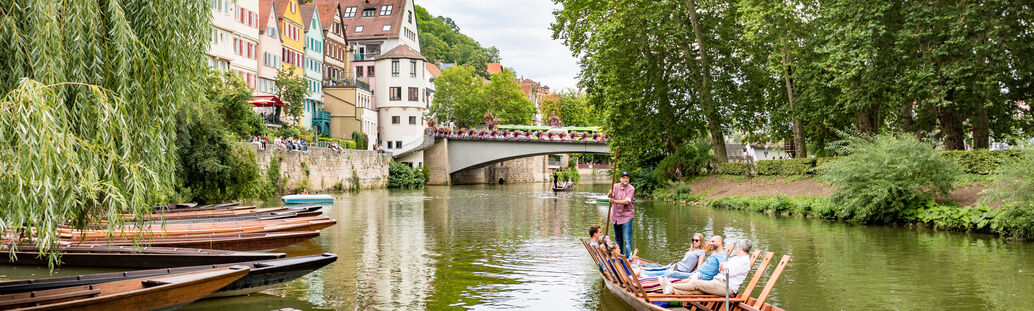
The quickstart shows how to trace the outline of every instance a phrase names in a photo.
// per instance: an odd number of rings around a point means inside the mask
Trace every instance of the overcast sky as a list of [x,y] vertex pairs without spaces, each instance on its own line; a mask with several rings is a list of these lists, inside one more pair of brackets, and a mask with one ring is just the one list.
[[552,31],[548,28],[553,21],[552,10],[557,6],[549,0],[415,0],[415,4],[424,7],[433,16],[443,16],[452,18],[459,27],[461,32],[479,42],[485,47],[496,46],[500,51],[503,66],[515,69],[517,76],[537,81],[555,90],[577,87],[576,75],[579,71],[577,60],[571,56],[570,50],[559,41],[552,40]]

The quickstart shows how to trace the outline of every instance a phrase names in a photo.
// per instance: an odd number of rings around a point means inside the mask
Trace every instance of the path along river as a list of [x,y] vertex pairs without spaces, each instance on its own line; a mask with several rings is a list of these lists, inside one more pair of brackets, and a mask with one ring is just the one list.
[[[597,207],[589,196],[605,192],[608,186],[581,184],[575,192],[554,194],[541,184],[436,187],[407,191],[370,190],[357,194],[342,194],[324,213],[338,220],[338,225],[324,230],[319,238],[278,250],[292,256],[332,252],[341,256],[336,263],[278,289],[245,297],[204,301],[188,305],[181,310],[266,310],[288,307],[304,310],[509,309],[554,310],[628,310],[623,303],[606,290],[578,238],[586,237],[588,226],[600,224],[606,216],[606,207]],[[1030,308],[1028,298],[1034,296],[1034,243],[1015,242],[984,235],[921,231],[883,226],[869,226],[668,204],[643,200],[636,203],[635,244],[643,257],[666,263],[678,260],[690,244],[692,232],[753,240],[757,249],[794,256],[768,301],[787,310],[912,310],[937,308],[963,310],[980,309],[1014,310]],[[0,267],[0,279],[16,279],[46,276],[46,268]],[[79,269],[60,269],[58,275],[92,272]]]

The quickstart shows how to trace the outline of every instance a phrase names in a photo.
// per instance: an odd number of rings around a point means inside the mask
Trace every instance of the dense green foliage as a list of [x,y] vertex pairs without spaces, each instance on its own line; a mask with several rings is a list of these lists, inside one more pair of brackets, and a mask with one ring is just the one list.
[[702,196],[702,194],[694,194],[689,183],[687,182],[667,181],[665,186],[654,190],[651,196],[657,199],[672,202],[677,202],[686,203],[698,201]]
[[1014,161],[1019,160],[1024,156],[1022,150],[998,150],[994,151],[984,150],[973,150],[963,151],[959,150],[957,151],[946,151],[942,154],[947,158],[958,164],[966,173],[973,174],[990,174],[999,170],[1005,165]]
[[567,90],[555,95],[548,96],[540,102],[539,108],[542,115],[543,123],[548,123],[549,118],[553,116],[558,116],[564,126],[599,126],[603,125],[603,115],[596,108],[589,104],[587,97],[583,92],[571,90]]
[[636,189],[636,195],[640,196],[647,195],[652,193],[661,186],[661,181],[657,179],[655,172],[653,167],[647,167],[641,168],[629,172],[630,182]]
[[389,188],[411,189],[422,188],[425,182],[422,173],[415,172],[415,170],[408,165],[399,162],[391,161],[389,165],[389,172],[387,186]]
[[[824,152],[826,143],[842,139],[840,132],[872,134],[888,131],[935,137],[946,150],[987,149],[991,140],[1006,141],[1032,133],[1029,107],[1017,104],[1034,100],[1034,58],[1020,56],[1034,54],[1034,32],[1029,31],[1034,15],[1032,4],[998,0],[985,0],[930,4],[925,2],[822,0],[800,1],[693,0],[625,1],[555,0],[562,8],[555,11],[554,38],[562,40],[581,61],[581,82],[591,103],[605,112],[606,127],[614,142],[629,157],[621,159],[635,166],[649,166],[641,161],[663,153],[672,154],[679,145],[707,136],[720,143],[727,133],[745,133],[742,139],[747,142],[793,141],[796,148],[795,157],[805,157],[805,144]],[[715,154],[719,162],[725,162],[724,150],[716,143]]]
[[354,142],[357,147],[354,149],[366,150],[369,145],[368,135],[364,133],[357,131],[353,131],[351,135]]
[[1012,159],[1002,166],[996,173],[994,186],[985,191],[986,196],[984,198],[985,203],[1003,203],[1004,214],[1002,220],[996,221],[994,225],[1002,230],[1008,230],[1011,235],[1027,238],[1034,238],[1034,150],[1024,150],[1015,154]]
[[763,160],[756,161],[757,175],[780,175],[784,176],[795,175],[806,175],[811,173],[816,162],[815,158],[802,158],[800,159]]
[[575,183],[580,182],[580,175],[577,169],[571,168],[561,169],[557,171],[558,177],[558,181],[565,182],[569,180]]
[[[300,77],[293,75],[294,67],[290,66],[287,70],[282,69],[278,71],[274,84],[276,96],[284,103],[287,116],[294,119],[296,126],[301,122],[305,99],[309,91],[305,81]],[[281,108],[277,107],[276,116],[280,116]]]
[[708,165],[714,162],[714,156],[709,153],[711,148],[710,144],[701,142],[690,144],[681,145],[674,154],[669,155],[659,162],[654,171],[657,180],[662,181],[676,181],[691,177],[697,176],[704,173]]
[[473,68],[465,66],[455,66],[447,69],[434,81],[436,89],[435,97],[429,109],[433,119],[441,124],[452,122],[461,127],[468,127],[484,124],[484,115],[490,111],[502,124],[531,124],[535,110],[534,104],[524,96],[511,71],[505,70],[491,76],[491,81],[486,84],[475,73]]
[[206,82],[207,87],[206,96],[212,111],[219,113],[215,115],[204,115],[200,117],[211,118],[217,116],[223,123],[226,129],[237,137],[243,139],[250,135],[258,135],[264,132],[265,124],[259,115],[254,112],[253,105],[249,102],[252,98],[252,91],[241,77],[230,71],[219,73],[211,69]]
[[35,236],[33,242],[55,262],[56,228],[62,224],[83,228],[90,220],[108,220],[107,230],[115,231],[125,228],[126,220],[112,215],[150,213],[150,205],[169,200],[175,185],[175,113],[185,104],[198,101],[202,93],[197,82],[204,80],[204,52],[210,32],[208,1],[172,1],[160,2],[144,0],[102,1],[90,0],[46,1],[0,0],[0,107],[0,172],[0,230],[11,236]]
[[434,17],[421,6],[416,5],[415,10],[418,27],[421,54],[430,62],[442,62],[468,66],[475,69],[477,73],[487,78],[487,63],[496,63],[500,62],[499,50],[494,46],[485,48],[469,37],[461,33],[459,28],[451,18],[440,16]]
[[914,136],[906,134],[882,134],[874,136],[860,136],[850,137],[843,142],[842,151],[847,155],[835,161],[824,163],[820,169],[824,171],[823,178],[827,179],[837,188],[830,198],[843,208],[839,217],[862,222],[891,222],[909,218],[919,206],[936,195],[946,196],[953,188],[955,180],[962,174],[961,170],[953,163],[934,150],[932,142],[920,140]]
[[177,132],[176,143],[179,160],[177,167],[179,195],[181,200],[204,203],[221,202],[247,198],[256,198],[265,196],[269,191],[269,184],[265,184],[255,158],[255,153],[249,146],[239,143],[244,135],[249,135],[259,130],[253,122],[259,120],[248,104],[252,94],[238,75],[231,73],[217,74],[213,72],[205,81],[207,85],[203,100],[186,106],[177,115]]

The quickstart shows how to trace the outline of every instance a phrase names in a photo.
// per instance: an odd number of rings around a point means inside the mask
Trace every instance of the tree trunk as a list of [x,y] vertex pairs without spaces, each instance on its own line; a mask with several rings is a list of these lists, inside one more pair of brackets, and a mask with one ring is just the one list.
[[953,103],[948,105],[938,105],[937,109],[938,113],[938,119],[945,148],[949,150],[964,150],[965,148],[961,119],[959,116],[958,108]]
[[873,103],[866,107],[856,111],[856,125],[861,133],[867,135],[874,135],[878,133],[880,121],[879,114],[880,104]]
[[807,158],[807,148],[804,135],[803,124],[799,117],[796,109],[794,88],[792,78],[792,68],[790,64],[790,57],[788,47],[784,39],[781,36],[780,40],[783,45],[783,54],[784,76],[792,118],[792,126],[794,150],[793,158]]
[[898,112],[899,115],[898,122],[899,131],[905,133],[915,132],[914,126],[915,122],[913,115],[915,100],[909,101],[908,100],[902,102]]
[[[981,91],[977,93],[983,96],[978,96],[974,108],[974,112],[970,120],[972,125],[973,149],[989,149],[989,123],[986,105],[990,94],[990,89],[983,84],[977,81],[977,89]],[[982,68],[988,69],[989,63],[984,54],[983,49],[977,49],[977,59],[981,64]],[[979,39],[981,44],[985,45],[988,44],[986,29]],[[991,70],[985,70],[983,74],[988,74]]]
[[700,95],[699,97],[700,103],[706,114],[708,124],[708,128],[717,161],[721,163],[728,162],[726,147],[719,114],[713,100],[710,87],[711,80],[708,56],[703,42],[696,10],[695,0],[688,0],[690,19],[696,42],[700,59],[701,69]]

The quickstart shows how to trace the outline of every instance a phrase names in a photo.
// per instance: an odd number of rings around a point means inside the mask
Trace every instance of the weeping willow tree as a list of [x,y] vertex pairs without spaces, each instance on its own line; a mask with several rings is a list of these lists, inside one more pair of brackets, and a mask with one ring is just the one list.
[[[55,248],[61,226],[83,228],[91,221],[106,220],[109,237],[140,222],[153,204],[167,200],[174,186],[175,140],[174,114],[185,104],[200,100],[197,83],[205,72],[203,54],[207,46],[210,13],[207,1],[187,0],[0,0],[0,169],[0,227],[6,240],[19,239],[40,246],[40,255],[48,255],[52,266],[58,258]],[[121,214],[137,215],[127,220]]]

